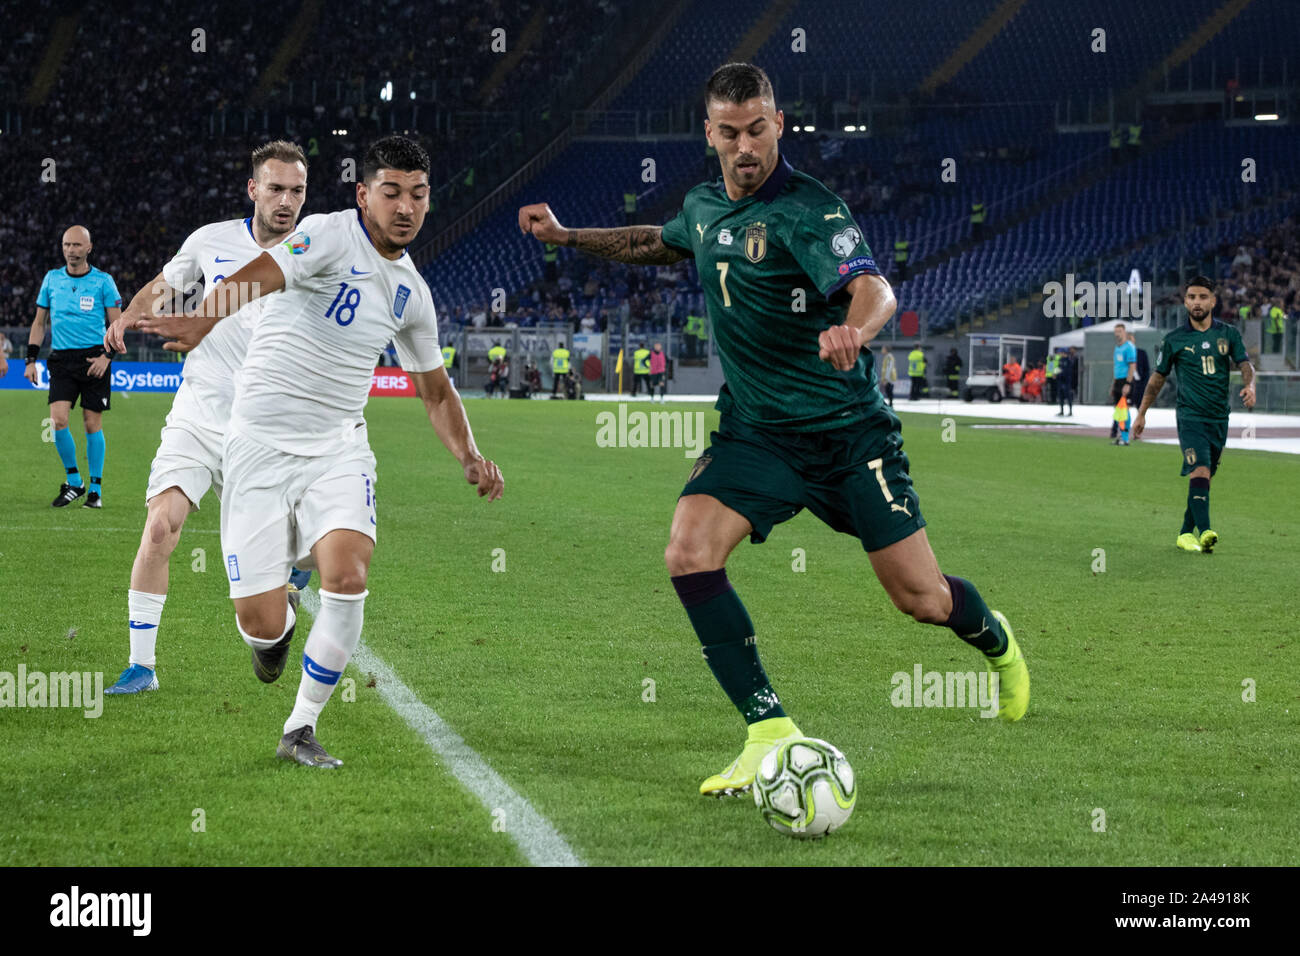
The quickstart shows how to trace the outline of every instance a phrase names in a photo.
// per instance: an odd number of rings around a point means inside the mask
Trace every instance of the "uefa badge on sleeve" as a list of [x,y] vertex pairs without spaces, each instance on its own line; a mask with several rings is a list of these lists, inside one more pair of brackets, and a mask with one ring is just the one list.
[[830,242],[831,251],[839,258],[847,258],[862,241],[862,235],[855,225],[851,225],[832,235]]

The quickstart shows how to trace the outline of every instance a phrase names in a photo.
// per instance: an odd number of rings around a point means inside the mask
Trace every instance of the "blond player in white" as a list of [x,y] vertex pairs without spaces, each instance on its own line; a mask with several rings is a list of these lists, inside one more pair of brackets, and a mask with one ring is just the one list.
[[[293,235],[231,276],[225,284],[249,295],[269,295],[240,374],[224,454],[225,484],[222,499],[222,544],[240,633],[257,654],[282,661],[289,651],[283,626],[288,612],[285,582],[291,562],[319,569],[321,607],[303,649],[303,672],[294,709],[285,724],[276,755],[310,766],[339,767],[314,736],[319,717],[360,639],[368,571],[377,531],[374,494],[377,475],[363,415],[376,362],[391,339],[425,406],[430,423],[481,497],[500,498],[505,484],[498,468],[478,452],[462,403],[444,369],[431,294],[404,249],[417,235],[428,209],[428,157],[420,145],[394,135],[374,143],[365,154],[355,210],[306,217]],[[226,296],[213,296],[191,316],[163,315],[140,326],[174,340],[167,349],[192,349],[225,316]]]
[[[210,488],[220,498],[222,482],[222,449],[234,394],[234,377],[244,361],[247,345],[263,308],[261,302],[251,302],[210,334],[186,357],[183,380],[166,420],[146,488],[147,519],[132,570],[128,602],[130,655],[127,667],[106,694],[129,694],[157,689],[156,641],[169,583],[169,560],[186,520]],[[136,328],[168,299],[186,295],[202,280],[209,296],[218,282],[277,244],[293,231],[306,194],[307,164],[301,148],[286,141],[272,141],[257,148],[251,154],[252,174],[246,190],[255,207],[251,217],[208,224],[194,231],[157,277],[140,290],[105,334],[104,345],[110,352],[125,352],[124,332]]]

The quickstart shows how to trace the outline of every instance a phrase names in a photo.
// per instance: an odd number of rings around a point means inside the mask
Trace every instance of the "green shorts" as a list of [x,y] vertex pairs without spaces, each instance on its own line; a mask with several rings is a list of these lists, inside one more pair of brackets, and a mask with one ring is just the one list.
[[1209,466],[1212,475],[1217,472],[1222,452],[1227,440],[1228,424],[1227,419],[1215,423],[1187,420],[1179,418],[1177,424],[1179,443],[1183,458],[1181,475],[1188,476],[1196,467]]
[[857,536],[868,553],[902,540],[925,526],[909,473],[908,456],[902,451],[901,422],[888,408],[882,407],[871,419],[856,425],[820,432],[797,432],[761,429],[724,414],[707,450],[700,456],[681,495],[708,494],[745,517],[752,525],[751,542],[762,543],[776,524],[791,519],[805,507],[836,531]]

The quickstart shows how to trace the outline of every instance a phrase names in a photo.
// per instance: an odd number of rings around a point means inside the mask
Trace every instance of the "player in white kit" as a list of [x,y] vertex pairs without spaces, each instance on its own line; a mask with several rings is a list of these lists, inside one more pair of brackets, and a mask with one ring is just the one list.
[[[210,488],[220,497],[222,484],[222,449],[234,394],[234,379],[244,360],[248,343],[262,310],[261,302],[251,302],[199,344],[185,360],[183,380],[167,417],[146,489],[147,519],[132,570],[128,602],[130,649],[129,665],[106,694],[128,694],[157,689],[156,639],[168,588],[169,560],[187,518]],[[218,282],[280,242],[293,231],[306,194],[307,162],[298,145],[274,140],[254,150],[247,192],[255,207],[251,217],[209,224],[194,231],[157,277],[140,290],[105,334],[104,345],[111,352],[125,352],[124,331],[137,327],[169,298],[187,295],[201,278],[209,296]]]
[[[319,716],[360,639],[369,564],[377,534],[375,499],[376,470],[363,415],[377,361],[391,339],[424,404],[430,423],[481,497],[500,498],[505,483],[497,466],[478,453],[463,405],[444,369],[431,293],[404,249],[417,235],[429,207],[428,156],[418,143],[393,135],[371,145],[363,162],[363,176],[356,188],[358,209],[307,217],[288,239],[229,277],[225,285],[268,298],[240,373],[224,453],[224,486],[221,511],[222,544],[241,637],[256,650],[270,653],[283,638],[286,615],[286,576],[292,562],[319,570],[321,607],[304,646],[302,677],[293,711],[285,723],[276,755],[313,767],[339,766],[314,737]],[[214,295],[191,316],[163,315],[140,326],[174,340],[164,347],[174,350],[190,349],[224,318],[227,302]]]

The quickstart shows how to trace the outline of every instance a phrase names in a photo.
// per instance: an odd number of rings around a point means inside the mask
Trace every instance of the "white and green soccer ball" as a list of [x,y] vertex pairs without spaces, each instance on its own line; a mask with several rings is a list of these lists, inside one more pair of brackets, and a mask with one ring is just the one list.
[[856,801],[856,789],[854,773],[844,754],[827,741],[811,738],[800,738],[780,743],[765,755],[756,774],[752,789],[755,802],[763,817],[779,832],[798,838],[818,838],[834,831],[848,821]]

